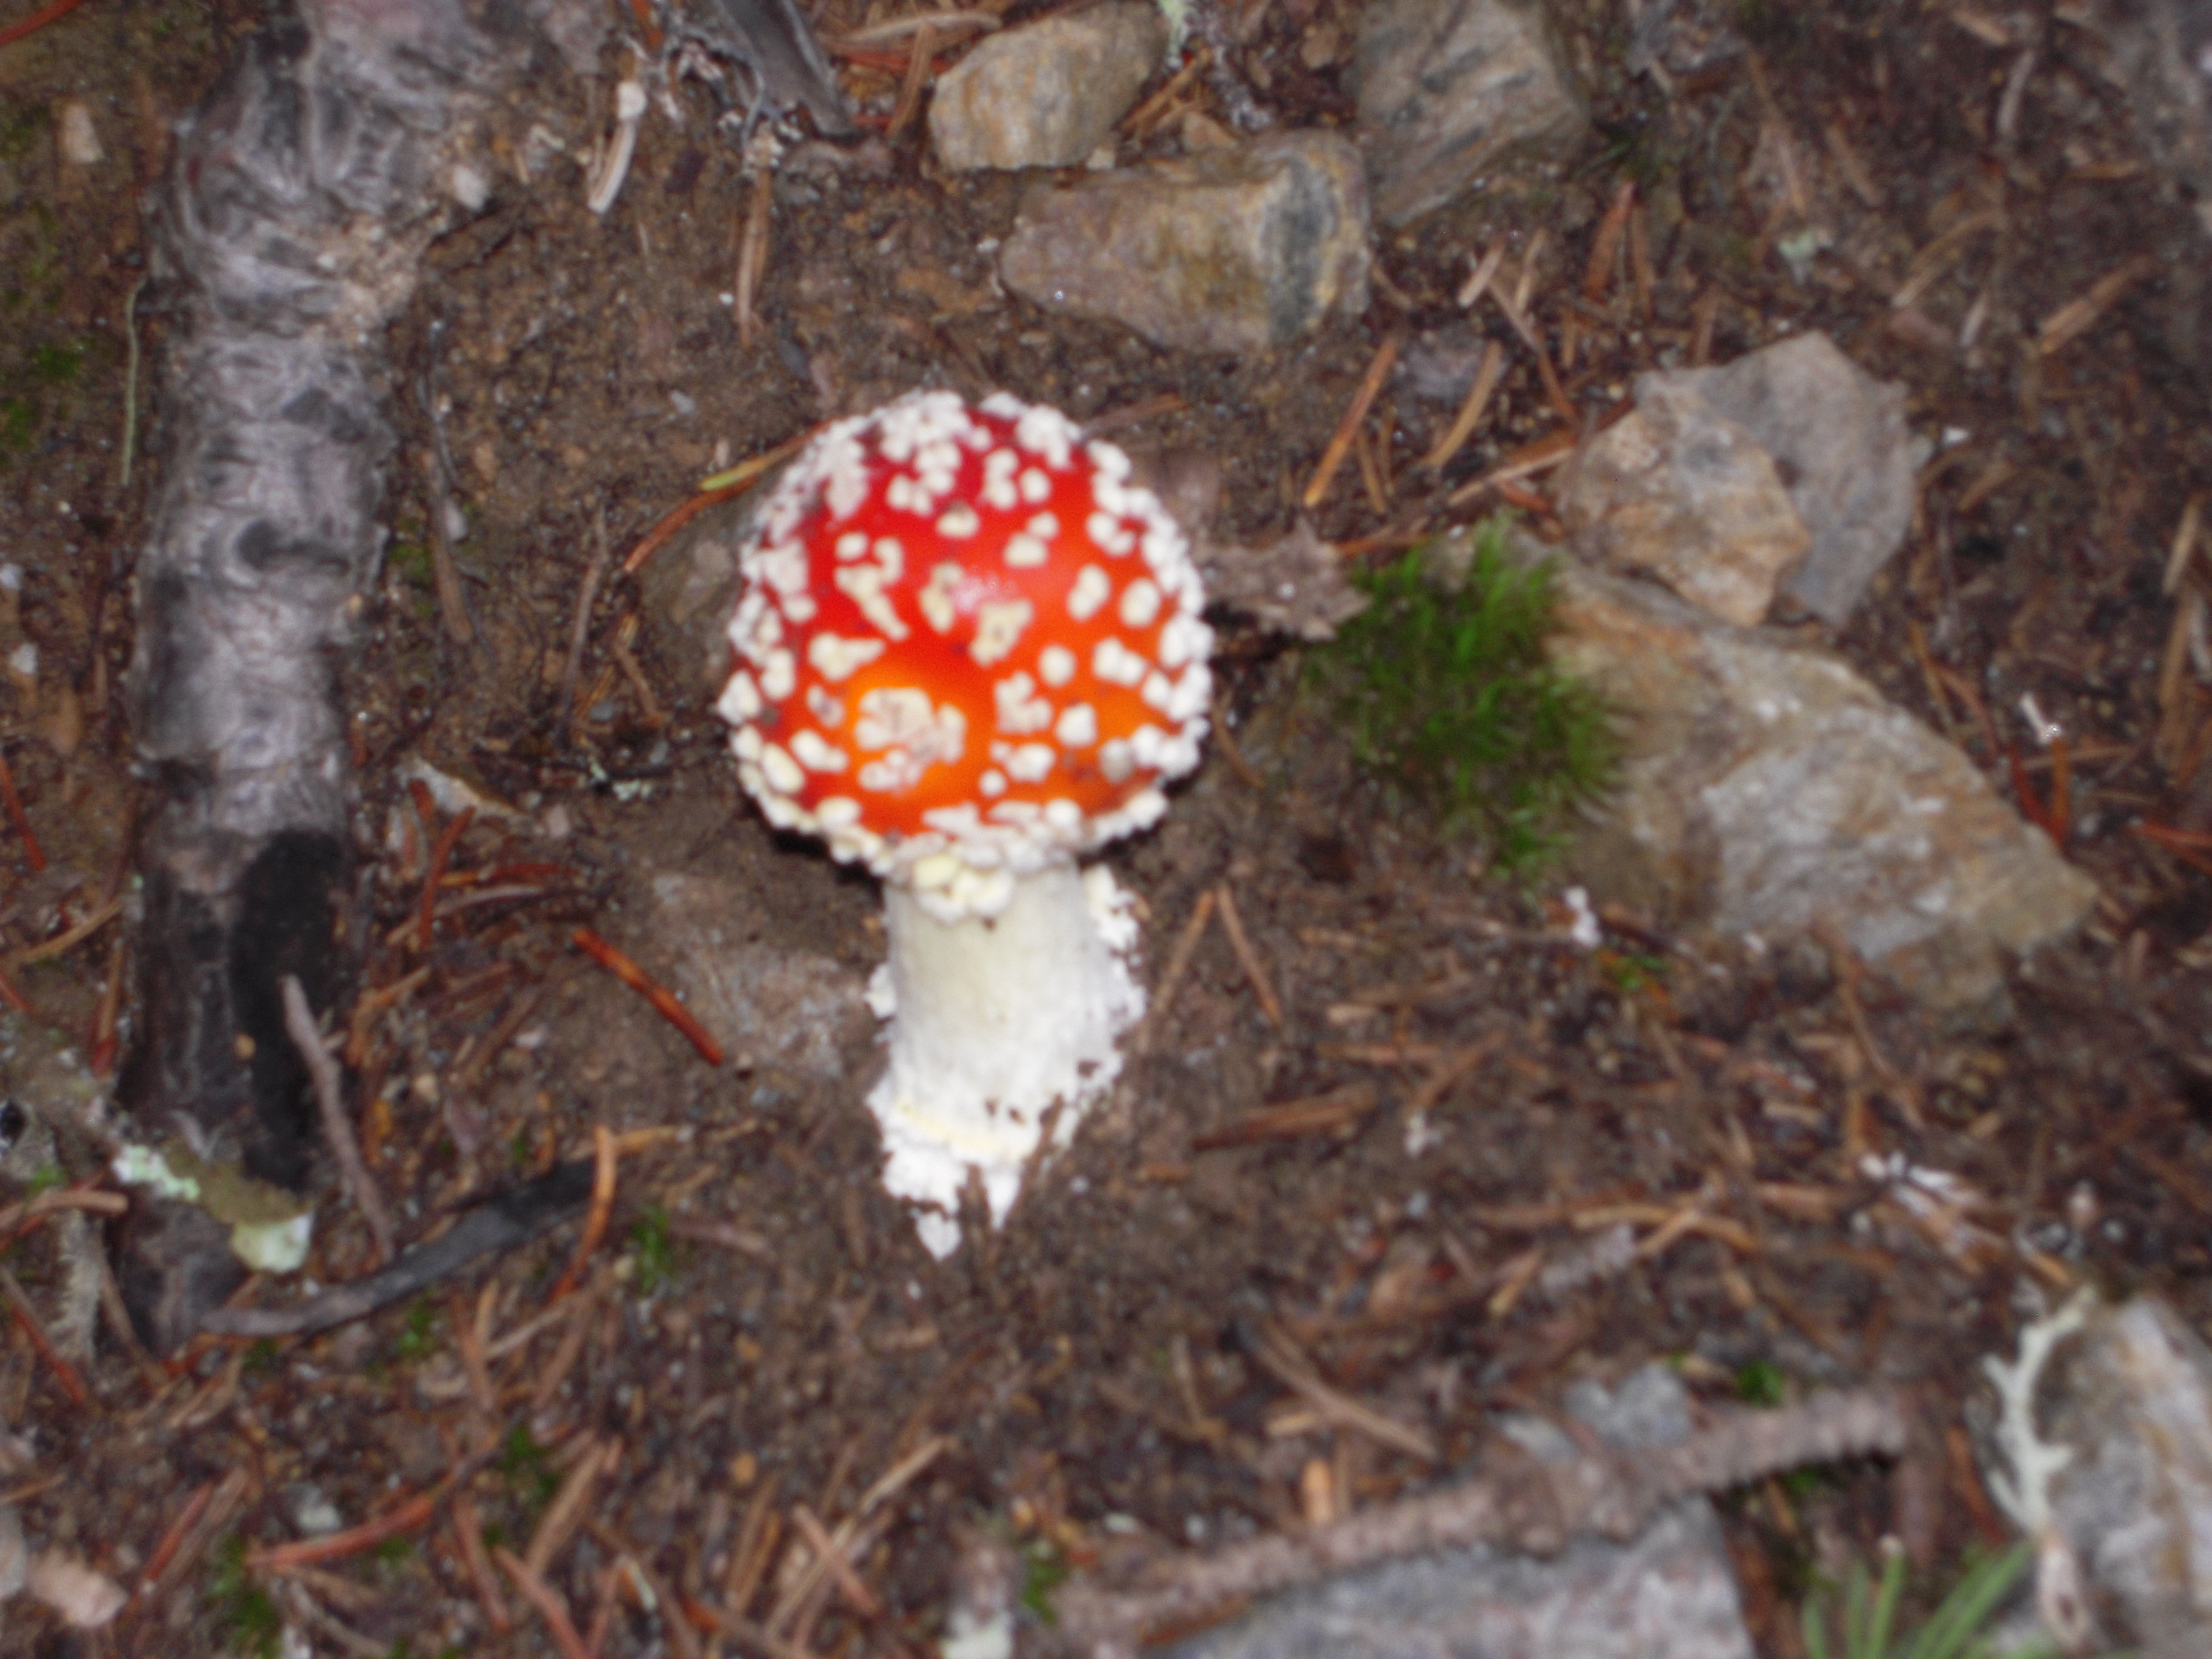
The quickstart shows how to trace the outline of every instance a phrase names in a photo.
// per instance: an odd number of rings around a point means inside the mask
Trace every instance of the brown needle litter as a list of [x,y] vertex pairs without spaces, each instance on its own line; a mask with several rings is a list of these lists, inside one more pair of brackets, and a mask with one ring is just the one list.
[[616,1188],[618,1157],[616,1138],[604,1124],[594,1126],[594,1175],[589,1211],[573,1258],[553,1287],[550,1299],[557,1302],[566,1297],[580,1280],[586,1263],[605,1234]]
[[1285,1025],[1285,1016],[1265,968],[1243,926],[1230,884],[1224,881],[1217,887],[1217,907],[1230,943],[1269,1022],[1279,1029]]
[[393,1225],[380,1194],[362,1158],[356,1133],[343,1108],[342,1079],[337,1061],[326,1047],[301,983],[296,975],[285,975],[281,984],[286,1029],[310,1074],[325,1141],[340,1169],[342,1178],[374,1238],[379,1266],[390,1261],[397,1250]]
[[2135,258],[2097,282],[2087,293],[2051,313],[2040,325],[2035,342],[2035,350],[2043,356],[2053,356],[2089,331],[2106,311],[2133,285],[2158,270],[2160,263],[2155,255],[2146,253]]
[[805,447],[820,428],[815,426],[777,447],[704,479],[696,495],[665,514],[631,550],[620,566],[621,575],[635,575],[663,544],[699,513],[744,493],[764,474]]
[[1351,449],[1352,442],[1403,347],[1404,334],[1394,331],[1377,348],[1358,386],[1302,496],[1303,506],[1310,512],[1326,499],[1335,475]]
[[723,1048],[673,994],[651,979],[635,961],[589,928],[577,927],[571,935],[572,942],[634,991],[646,997],[661,1015],[677,1028],[709,1065],[719,1066],[725,1058]]
[[0,799],[3,799],[9,817],[23,841],[27,862],[33,873],[43,872],[46,866],[46,860],[29,821],[5,755],[4,748],[0,748]]
[[539,1614],[564,1659],[593,1659],[576,1629],[560,1595],[508,1548],[500,1546],[493,1551],[494,1559]]
[[1499,342],[1488,342],[1468,396],[1449,428],[1419,464],[1425,471],[1440,471],[1455,456],[1475,431],[1504,373],[1504,354]]
[[45,1360],[71,1402],[81,1407],[90,1404],[91,1395],[77,1369],[53,1346],[32,1303],[11,1272],[0,1266],[0,1292],[4,1292],[17,1322],[40,1358]]
[[417,922],[417,948],[427,955],[432,942],[436,896],[447,863],[459,842],[474,819],[475,808],[466,806],[443,829],[433,848],[420,899]]

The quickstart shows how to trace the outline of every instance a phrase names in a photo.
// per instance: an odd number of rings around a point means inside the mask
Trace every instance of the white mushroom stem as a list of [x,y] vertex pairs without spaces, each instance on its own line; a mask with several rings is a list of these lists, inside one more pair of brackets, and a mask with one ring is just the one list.
[[1126,898],[1103,868],[1082,872],[1070,859],[1057,859],[1015,883],[1013,898],[999,915],[946,922],[929,915],[909,885],[893,882],[885,888],[889,959],[878,982],[879,1013],[890,1004],[890,1068],[868,1100],[883,1127],[888,1158],[884,1180],[890,1192],[926,1206],[919,1227],[925,1244],[941,1257],[958,1246],[957,1204],[971,1169],[980,1172],[994,1223],[1010,1209],[1054,1103],[1054,1145],[1065,1145],[1080,1113],[1108,1089],[1121,1067],[1117,1041],[1143,1012],[1144,996],[1126,965],[1136,930]]

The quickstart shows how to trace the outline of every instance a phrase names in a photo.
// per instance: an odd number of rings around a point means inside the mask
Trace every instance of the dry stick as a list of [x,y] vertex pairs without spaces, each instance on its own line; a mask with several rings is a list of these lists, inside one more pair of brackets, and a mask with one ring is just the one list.
[[610,642],[610,652],[639,705],[641,721],[650,729],[658,730],[666,726],[668,717],[662,709],[631,647],[641,628],[639,614],[633,611],[622,620]]
[[1210,1611],[1382,1562],[1483,1544],[1539,1556],[1555,1555],[1575,1534],[1594,1534],[1622,1542],[1637,1535],[1661,1508],[1688,1496],[1719,1492],[1794,1468],[1869,1455],[1896,1456],[1905,1449],[1908,1423],[1897,1397],[1887,1389],[1823,1393],[1795,1407],[1734,1414],[1674,1445],[1548,1462],[1526,1460],[1504,1473],[1354,1515],[1333,1525],[1296,1534],[1274,1534],[1197,1559],[1152,1569],[1163,1581],[1121,1593],[1079,1582],[1057,1595],[1058,1632],[1030,1650],[1129,1659],[1147,1632],[1194,1623]]
[[579,592],[576,609],[572,621],[571,637],[562,671],[556,729],[566,730],[574,708],[574,696],[588,635],[592,609],[611,556],[611,545],[606,533],[604,501],[595,512],[593,551]]
[[617,1183],[618,1158],[615,1137],[603,1123],[593,1127],[594,1177],[589,1211],[573,1258],[552,1289],[550,1299],[556,1302],[565,1298],[580,1280],[584,1268],[605,1234]]
[[718,1615],[720,1634],[732,1642],[742,1653],[757,1656],[761,1659],[816,1659],[811,1650],[785,1640],[752,1621],[732,1615]]
[[587,1438],[583,1450],[552,1500],[528,1545],[524,1561],[533,1574],[544,1573],[581,1524],[599,1478],[610,1472],[622,1453],[620,1441]]
[[1267,788],[1266,781],[1244,754],[1232,733],[1228,700],[1225,692],[1214,698],[1211,733],[1215,747],[1241,781],[1255,791],[1265,794]]
[[465,807],[443,829],[432,849],[420,902],[417,921],[417,948],[427,956],[432,945],[436,897],[446,867],[459,842],[472,822],[476,808]]
[[750,1605],[766,1572],[769,1557],[781,1531],[781,1522],[774,1510],[774,1500],[781,1479],[779,1473],[770,1472],[750,1499],[726,1569],[722,1599],[725,1629],[734,1621],[746,1621]]
[[1448,499],[1450,506],[1462,507],[1490,489],[1555,468],[1567,460],[1580,442],[1578,432],[1561,430],[1523,446],[1504,458],[1497,467],[1455,491]]
[[1404,342],[1403,331],[1393,331],[1378,348],[1303,495],[1303,506],[1310,511],[1318,507],[1327,495],[1335,475],[1349,451],[1356,434],[1396,361]]
[[643,1551],[611,1525],[593,1516],[584,1522],[587,1530],[631,1576],[656,1605],[667,1647],[677,1659],[700,1659],[702,1650],[696,1630],[690,1625],[686,1604],[648,1564]]
[[577,927],[572,933],[572,942],[634,991],[646,997],[663,1017],[678,1028],[708,1064],[719,1066],[725,1057],[721,1047],[673,994],[653,981],[635,961],[589,928]]
[[2163,594],[2169,597],[2174,593],[2186,574],[2193,550],[2198,541],[2207,496],[2201,489],[2188,499],[2172,540],[2160,588]]
[[840,1546],[807,1505],[801,1502],[792,1508],[793,1525],[834,1579],[848,1604],[860,1616],[872,1621],[882,1616],[883,1606],[859,1575]]
[[96,908],[88,918],[58,936],[11,953],[5,960],[8,969],[14,972],[25,966],[65,954],[106,927],[120,914],[125,899],[118,895]]
[[1471,308],[1491,286],[1502,264],[1506,250],[1505,241],[1502,239],[1486,252],[1476,264],[1468,279],[1455,296],[1457,304],[1463,309]]
[[1499,342],[1488,341],[1470,391],[1451,426],[1419,464],[1425,471],[1440,471],[1455,456],[1474,432],[1504,373],[1504,354]]
[[1216,891],[1210,888],[1202,892],[1170,953],[1155,991],[1142,1028],[1131,1046],[1137,1053],[1146,1049],[1171,1004],[1173,997],[1187,971],[1217,903]]
[[2051,313],[2040,326],[2034,343],[2036,351],[2045,357],[2055,354],[2087,331],[2126,289],[2160,268],[2157,256],[2145,252],[2098,281],[2087,294]]
[[558,1594],[510,1550],[502,1546],[494,1550],[494,1558],[540,1615],[565,1659],[592,1659]]
[[1439,1454],[1434,1437],[1425,1431],[1403,1423],[1342,1393],[1322,1382],[1308,1359],[1279,1332],[1267,1332],[1256,1356],[1264,1366],[1325,1420],[1428,1462],[1436,1462]]
[[43,872],[46,866],[46,860],[33,830],[16,787],[3,747],[0,747],[0,799],[3,799],[8,815],[23,840],[27,860],[33,873]]
[[920,112],[923,93],[930,78],[933,58],[938,40],[934,23],[926,21],[916,28],[911,46],[906,74],[885,137],[895,140]]
[[754,187],[740,239],[735,279],[735,319],[742,348],[750,349],[761,331],[755,307],[767,259],[773,196],[773,173],[763,164],[756,170]]
[[277,1571],[356,1554],[426,1523],[434,1514],[447,1485],[442,1480],[438,1486],[413,1495],[374,1519],[340,1532],[254,1551],[248,1555],[246,1565],[256,1571]]
[[443,628],[454,642],[465,646],[473,643],[475,635],[445,520],[451,497],[447,490],[438,451],[434,446],[423,454],[423,467],[428,499],[427,503],[432,545],[434,583]]
[[1002,27],[1001,18],[987,10],[949,10],[937,13],[909,15],[840,34],[822,36],[822,44],[832,52],[843,53],[882,46],[905,38],[927,23],[940,30],[992,32]]
[[[895,1464],[869,1488],[851,1511],[828,1536],[829,1550],[814,1549],[812,1559],[780,1599],[768,1622],[769,1628],[788,1630],[795,1621],[811,1622],[808,1610],[823,1580],[836,1571],[836,1562],[848,1562],[854,1554],[866,1553],[862,1540],[866,1525],[876,1511],[917,1478],[953,1443],[948,1437],[939,1436],[925,1442]],[[793,1510],[794,1524],[805,1530],[798,1513],[806,1506],[798,1504]],[[839,1480],[834,1473],[828,1487],[833,1492]]]
[[69,1210],[82,1211],[109,1217],[123,1214],[130,1206],[130,1200],[122,1194],[91,1189],[70,1188],[50,1191],[0,1209],[0,1249],[14,1243],[20,1229],[26,1231],[52,1213]]
[[485,1548],[481,1521],[465,1492],[457,1491],[453,1497],[448,1519],[455,1537],[458,1550],[493,1632],[504,1635],[512,1629],[512,1620]]
[[1133,138],[1142,140],[1179,97],[1212,63],[1212,47],[1201,43],[1189,60],[1157,91],[1140,103],[1118,123],[1121,129]]
[[108,969],[101,994],[96,1007],[88,1048],[88,1066],[94,1077],[104,1078],[112,1073],[119,1044],[119,1016],[128,940],[119,934],[111,946]]
[[1284,1012],[1262,963],[1244,928],[1229,884],[1225,880],[1217,888],[1217,904],[1228,939],[1268,1020],[1279,1029],[1285,1025]]
[[53,1347],[31,1301],[12,1273],[0,1267],[0,1292],[4,1292],[16,1319],[36,1351],[55,1373],[56,1378],[72,1403],[81,1407],[90,1404],[91,1394],[76,1367]]
[[325,1138],[340,1170],[342,1180],[374,1237],[380,1267],[390,1261],[396,1252],[393,1224],[361,1155],[357,1139],[344,1110],[340,1067],[325,1043],[301,983],[296,975],[286,975],[280,984],[287,1030],[310,1074]]
[[232,1468],[212,1488],[209,1501],[186,1520],[183,1518],[167,1533],[150,1559],[126,1612],[131,1615],[160,1604],[198,1565],[209,1543],[222,1534],[252,1493],[254,1481],[244,1468]]

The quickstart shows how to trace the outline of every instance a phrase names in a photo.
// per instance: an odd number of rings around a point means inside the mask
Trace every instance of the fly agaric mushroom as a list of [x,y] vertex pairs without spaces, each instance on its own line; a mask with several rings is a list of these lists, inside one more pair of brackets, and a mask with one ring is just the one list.
[[739,559],[744,589],[728,631],[738,660],[718,709],[732,727],[741,781],[775,826],[819,836],[837,860],[864,864],[885,882],[889,959],[870,988],[878,1013],[890,1020],[888,1072],[868,1101],[884,1128],[889,1190],[922,1204],[922,1240],[939,1256],[957,1247],[957,1201],[971,1168],[981,1172],[994,1221],[1004,1218],[1056,1103],[1056,1143],[1118,1072],[1117,1037],[1142,1013],[1143,997],[1125,965],[1136,927],[1108,872],[1079,869],[1078,856],[1156,823],[1166,809],[1161,786],[1196,766],[1211,698],[1203,591],[1181,532],[1114,446],[1087,441],[1064,415],[997,394],[972,410],[951,392],[919,392],[828,428],[795,461],[759,510]]

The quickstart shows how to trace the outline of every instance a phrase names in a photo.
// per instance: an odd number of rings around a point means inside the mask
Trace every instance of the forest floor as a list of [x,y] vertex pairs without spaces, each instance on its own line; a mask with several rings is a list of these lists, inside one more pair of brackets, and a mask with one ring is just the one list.
[[[503,182],[430,271],[387,345],[402,459],[389,494],[390,560],[349,667],[366,845],[378,862],[349,1058],[372,1170],[419,1237],[459,1200],[614,1131],[623,1149],[612,1220],[580,1289],[549,1310],[547,1287],[577,1247],[573,1227],[434,1297],[283,1346],[205,1346],[165,1370],[101,1334],[77,1398],[17,1328],[0,1347],[0,1423],[31,1453],[7,1492],[35,1539],[135,1585],[190,1508],[187,1554],[119,1625],[71,1650],[46,1614],[11,1616],[0,1653],[251,1651],[311,1620],[318,1651],[539,1653],[544,1632],[504,1580],[479,1582],[471,1529],[520,1551],[554,1518],[574,1529],[532,1559],[580,1627],[612,1654],[696,1650],[635,1586],[771,1627],[809,1654],[925,1653],[939,1629],[957,1527],[993,1525],[1042,1559],[1091,1559],[1111,1528],[1208,1544],[1298,1523],[1316,1481],[1358,1509],[1467,1466],[1501,1407],[1549,1410],[1575,1377],[1614,1378],[1655,1358],[1706,1401],[1879,1378],[1910,1385],[1930,1427],[1904,1462],[1769,1484],[1723,1505],[1747,1609],[1763,1652],[1797,1651],[1796,1601],[1815,1575],[1893,1532],[1936,1591],[1964,1553],[2004,1535],[1966,1447],[1983,1355],[2077,1283],[2166,1296],[2198,1330],[2212,1321],[2212,881],[2203,853],[2142,827],[2208,830],[2207,698],[2184,650],[2168,550],[2192,495],[2212,485],[2202,230],[2143,162],[2092,29],[2027,5],[2012,21],[1908,3],[1743,8],[1749,52],[1662,87],[1626,66],[1626,15],[1605,0],[1557,6],[1597,135],[1569,173],[1541,189],[1477,197],[1379,240],[1374,300],[1308,344],[1268,359],[1197,359],[998,290],[983,251],[1010,229],[1022,183],[944,174],[913,127],[776,185],[756,339],[741,344],[730,301],[741,231],[755,210],[738,158],[689,88],[680,125],[656,112],[604,219],[587,212],[573,157]],[[1402,330],[1410,364],[1471,363],[1470,258],[1501,237],[1557,349],[1601,220],[1625,181],[1637,185],[1647,282],[1582,319],[1561,390],[1586,417],[1660,362],[1722,361],[1818,328],[1876,375],[1903,382],[1915,428],[1942,443],[1908,543],[1834,644],[1895,701],[1954,738],[2008,796],[2017,787],[2000,744],[2028,753],[2027,790],[2104,898],[2082,936],[2016,976],[2001,1018],[1939,1030],[1872,978],[1814,950],[1759,954],[1671,939],[1644,918],[1610,915],[1597,949],[1573,943],[1561,880],[1484,879],[1476,849],[1441,835],[1356,768],[1281,641],[1224,625],[1228,734],[1158,831],[1108,855],[1140,898],[1155,981],[1189,935],[1112,1100],[998,1230],[943,1261],[880,1189],[860,985],[881,958],[873,884],[777,838],[742,797],[691,648],[634,620],[639,586],[588,583],[714,469],[918,384],[1050,402],[1136,451],[1204,453],[1224,470],[1224,531],[1279,534],[1364,372]],[[0,738],[47,868],[1,842],[10,1088],[34,1107],[42,1081],[127,1048],[130,576],[159,452],[149,450],[151,368],[167,319],[147,276],[143,198],[167,137],[263,17],[241,0],[97,0],[0,54]],[[1412,465],[1451,419],[1458,392],[1401,374],[1376,405],[1368,480],[1347,467],[1316,517],[1325,538],[1382,550],[1493,505],[1443,498],[1560,419],[1524,353],[1487,427],[1440,482]],[[1357,0],[1277,0],[1184,95],[1224,125],[1235,87],[1279,125],[1343,124]],[[708,1066],[675,1029],[572,945],[586,926],[704,1006],[707,969],[678,945],[717,930],[802,1029],[720,1032],[731,1057]],[[428,1524],[363,1553],[258,1581],[241,1552],[293,1539],[324,1511],[350,1524],[434,1486],[472,1447],[497,1448]],[[1432,1460],[1293,1410],[1298,1397],[1261,1361],[1287,1341],[1337,1390],[1420,1426]],[[466,780],[485,803],[449,839],[428,948],[417,922],[434,840],[454,820],[417,810],[404,763]],[[1973,1201],[1956,1217],[1917,1219],[1863,1176],[1868,1152],[1950,1173]],[[855,1589],[797,1583],[805,1527],[854,1522]],[[311,1274],[343,1281],[370,1260],[358,1217],[326,1197]],[[2045,321],[2148,258],[2064,349],[2034,349]],[[2070,801],[2013,713],[2022,693],[2070,742]],[[604,122],[611,80],[537,90],[576,126]],[[848,88],[880,117],[896,99],[895,70],[848,61]],[[33,1304],[58,1277],[46,1233],[12,1247]],[[437,497],[465,520],[441,608]],[[88,111],[101,158],[65,155],[71,103]],[[1829,234],[1794,271],[1781,244],[1803,225]],[[1173,123],[1121,146],[1123,159],[1171,152]],[[860,21],[854,0],[828,0],[831,36]]]

